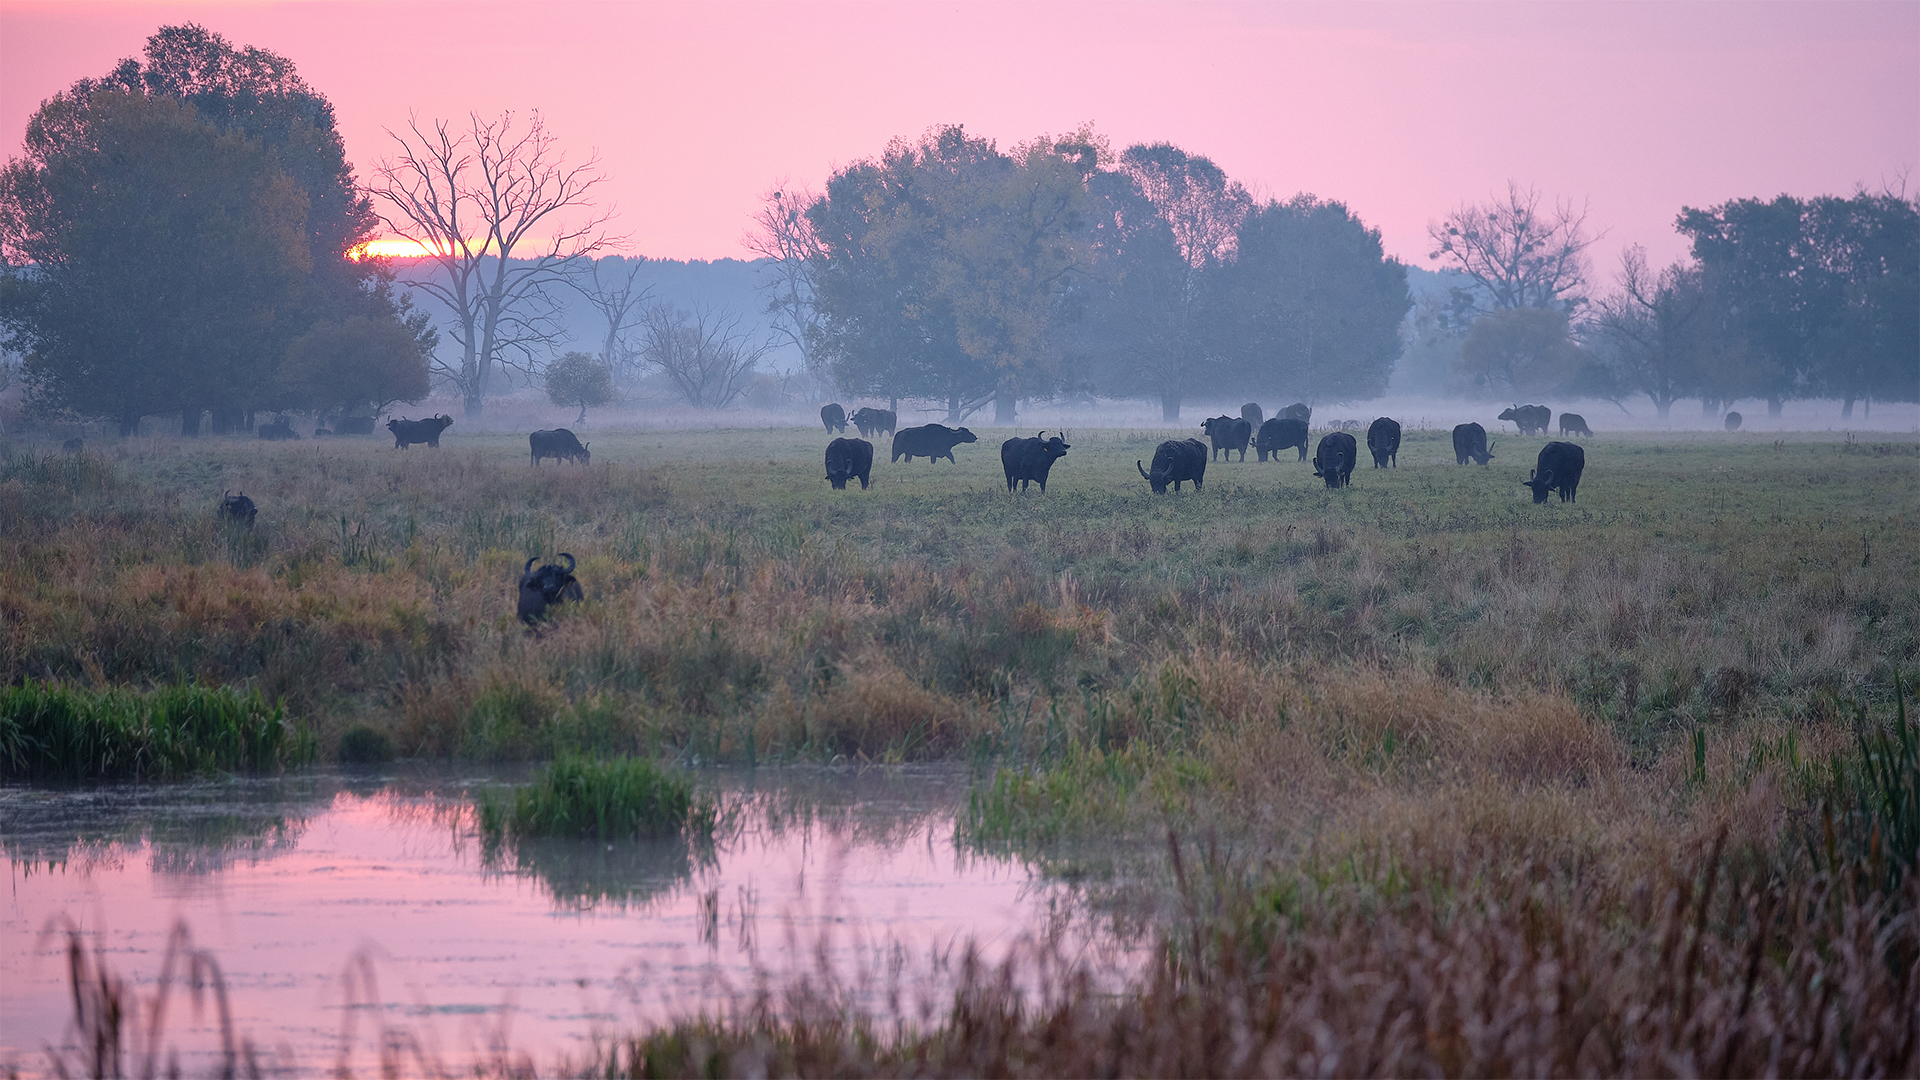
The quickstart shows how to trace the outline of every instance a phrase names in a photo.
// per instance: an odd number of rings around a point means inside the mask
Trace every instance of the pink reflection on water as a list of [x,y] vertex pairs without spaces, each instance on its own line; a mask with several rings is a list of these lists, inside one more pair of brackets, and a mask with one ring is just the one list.
[[[36,1071],[45,1065],[44,1047],[71,1039],[63,937],[42,932],[63,917],[79,925],[112,967],[144,994],[151,994],[170,930],[182,919],[225,971],[237,1028],[270,1056],[304,1071],[332,1069],[342,1049],[343,1020],[353,1019],[352,1067],[374,1068],[372,1033],[383,1024],[403,1025],[447,1066],[501,1043],[538,1061],[585,1053],[592,1034],[626,1031],[642,1021],[724,1005],[729,993],[750,990],[759,971],[774,978],[814,969],[819,955],[855,984],[904,962],[910,986],[931,956],[956,954],[968,938],[995,957],[1046,923],[1053,892],[1018,866],[969,858],[954,851],[951,813],[928,814],[906,829],[872,835],[816,823],[784,827],[751,823],[687,878],[651,882],[645,899],[632,903],[561,904],[544,879],[484,869],[475,843],[461,838],[458,809],[430,800],[340,793],[281,842],[243,850],[231,858],[179,861],[142,840],[105,845],[59,869],[10,864],[10,885],[0,929],[0,1064]],[[210,1010],[195,1018],[182,994],[170,1004],[167,1031],[189,1073],[215,1060],[220,1032]],[[370,959],[374,985],[349,984],[343,973],[357,955]]]

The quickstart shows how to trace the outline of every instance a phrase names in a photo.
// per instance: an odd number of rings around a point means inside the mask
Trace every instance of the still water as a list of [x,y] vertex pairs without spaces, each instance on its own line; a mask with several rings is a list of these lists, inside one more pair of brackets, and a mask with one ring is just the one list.
[[[10,871],[0,936],[0,1069],[45,1070],[48,1048],[74,1044],[64,928],[72,924],[141,997],[153,998],[170,936],[180,923],[219,966],[237,1028],[273,1066],[310,1074],[344,1064],[370,1072],[382,1028],[399,1031],[449,1068],[502,1045],[537,1062],[585,1055],[592,1039],[667,1016],[722,1008],[730,998],[828,963],[844,982],[883,996],[890,980],[924,994],[971,940],[991,958],[1038,934],[1068,935],[1070,896],[1020,863],[974,857],[955,847],[954,816],[965,804],[968,777],[957,769],[786,770],[709,774],[728,822],[712,852],[673,843],[544,842],[490,860],[472,834],[471,793],[524,779],[524,773],[403,769],[374,773],[322,772],[287,778],[56,789],[0,786],[0,846]],[[162,1036],[190,1073],[215,1063],[220,1027],[211,1002],[196,1014],[188,994],[175,987]]]

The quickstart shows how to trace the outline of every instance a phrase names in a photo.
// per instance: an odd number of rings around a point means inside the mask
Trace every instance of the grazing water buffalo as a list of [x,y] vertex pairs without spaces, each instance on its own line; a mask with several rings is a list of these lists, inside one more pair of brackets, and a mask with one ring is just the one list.
[[1251,429],[1258,431],[1263,425],[1265,418],[1264,412],[1259,404],[1254,402],[1244,403],[1241,409],[1241,417],[1249,423]]
[[589,444],[582,444],[570,429],[556,429],[535,431],[529,434],[530,451],[533,465],[537,467],[543,458],[574,462],[584,465],[590,464]]
[[391,419],[386,426],[396,439],[396,448],[407,449],[411,444],[422,443],[434,448],[438,447],[441,433],[453,424],[452,418],[445,414],[422,420]]
[[834,490],[844,490],[849,479],[858,477],[863,491],[868,488],[874,450],[872,444],[864,439],[855,439],[840,437],[831,441],[825,451],[826,478]]
[[1308,426],[1305,420],[1292,417],[1275,417],[1262,424],[1255,445],[1261,462],[1268,461],[1270,453],[1274,461],[1279,461],[1279,452],[1286,448],[1298,448],[1298,461],[1307,460]]
[[251,528],[254,524],[257,513],[257,508],[253,500],[241,493],[236,495],[224,492],[219,509],[219,516],[230,522]]
[[1458,425],[1453,429],[1452,435],[1457,465],[1466,465],[1470,459],[1485,467],[1492,456],[1485,429],[1480,424],[1471,422]]
[[895,432],[897,427],[897,415],[894,411],[863,407],[852,414],[851,421],[863,437],[874,437],[884,432],[890,434]]
[[820,416],[827,431],[844,433],[846,429],[846,414],[844,409],[839,403],[831,403],[822,407],[820,411]]
[[563,552],[558,555],[567,562],[565,568],[548,563],[535,570],[532,566],[538,559],[529,557],[519,581],[518,615],[521,621],[530,625],[546,617],[549,609],[568,601],[579,602],[584,599],[582,587],[573,574],[576,564],[573,556]]
[[1576,434],[1592,437],[1593,433],[1587,424],[1582,415],[1563,412],[1560,418],[1560,433],[1564,436]]
[[1169,483],[1179,492],[1181,482],[1192,480],[1197,491],[1202,488],[1204,474],[1210,459],[1208,447],[1196,439],[1168,440],[1159,443],[1154,456],[1154,465],[1150,473],[1138,459],[1135,466],[1147,480],[1156,494],[1164,493]]
[[292,426],[289,420],[283,418],[261,424],[257,429],[257,434],[260,439],[271,441],[296,441],[301,438]]
[[1576,502],[1576,492],[1584,467],[1584,450],[1576,444],[1552,440],[1541,449],[1531,479],[1521,482],[1533,490],[1533,503],[1545,503],[1550,492],[1558,491],[1562,502]]
[[1724,422],[1725,430],[1731,432],[1739,430],[1743,420],[1742,415],[1736,411],[1731,411],[1726,414]]
[[1008,489],[1011,493],[1018,481],[1023,491],[1036,481],[1044,494],[1050,469],[1056,460],[1064,455],[1070,448],[1061,434],[1042,441],[1043,430],[1032,438],[1013,438],[1003,442],[1001,454]]
[[1397,469],[1397,453],[1401,439],[1401,425],[1393,419],[1382,417],[1375,420],[1367,430],[1367,443],[1376,468],[1391,466]]
[[1332,432],[1322,438],[1318,445],[1314,459],[1315,475],[1323,477],[1327,488],[1332,489],[1350,485],[1352,473],[1357,463],[1357,443],[1351,434],[1344,432]]
[[1243,461],[1253,429],[1246,419],[1223,416],[1206,419],[1202,425],[1202,431],[1207,434],[1212,444],[1212,452],[1215,458],[1222,454],[1238,450]]
[[1533,405],[1513,406],[1499,414],[1498,419],[1514,421],[1522,435],[1546,434],[1551,420],[1551,409],[1545,406]]
[[957,464],[952,450],[957,444],[977,442],[977,436],[966,427],[950,428],[936,423],[897,431],[892,443],[891,460],[897,463],[903,455],[910,463],[915,456],[926,456],[930,463],[942,456]]
[[1307,424],[1311,419],[1312,409],[1308,404],[1297,402],[1284,408],[1280,414],[1281,417],[1297,419]]

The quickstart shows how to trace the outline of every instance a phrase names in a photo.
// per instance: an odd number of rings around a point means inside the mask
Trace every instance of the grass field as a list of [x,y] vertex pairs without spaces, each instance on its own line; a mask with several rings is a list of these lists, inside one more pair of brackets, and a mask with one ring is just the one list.
[[[283,702],[332,755],[346,731],[371,729],[404,755],[510,759],[575,754],[700,761],[966,759],[981,770],[961,831],[966,844],[1047,859],[1056,840],[1126,836],[1164,863],[1168,830],[1235,852],[1208,874],[1233,946],[1187,946],[1223,966],[1273,961],[1274,918],[1339,954],[1385,964],[1359,926],[1453,934],[1465,909],[1502,913],[1460,949],[1547,940],[1509,917],[1516,888],[1552,906],[1559,945],[1588,959],[1639,942],[1665,956],[1681,939],[1717,942],[1714,1020],[1689,991],[1666,1047],[1719,1055],[1756,990],[1746,956],[1777,957],[1776,1003],[1866,969],[1835,959],[1845,922],[1890,964],[1913,956],[1913,857],[1914,757],[1889,751],[1897,681],[1920,659],[1920,439],[1715,433],[1606,435],[1589,441],[1579,503],[1534,505],[1522,481],[1542,440],[1496,435],[1492,467],[1454,466],[1447,432],[1408,431],[1398,470],[1358,469],[1352,488],[1329,493],[1301,462],[1212,464],[1204,491],[1154,496],[1134,469],[1163,433],[1078,429],[1045,494],[1005,492],[995,431],[958,450],[959,464],[888,464],[880,444],[872,490],[829,491],[818,430],[592,433],[593,465],[529,468],[524,437],[457,436],[436,452],[377,441],[130,440],[72,457],[0,443],[0,664],[9,682],[52,680],[89,688],[227,684]],[[516,623],[513,581],[526,557],[574,553],[588,600],[536,634]],[[1563,1037],[1546,1057],[1409,1056],[1439,1069],[1639,1071],[1652,1058],[1593,1057]],[[1675,972],[1634,967],[1618,952],[1596,979],[1624,1030],[1638,1023],[1627,1004]],[[261,508],[251,533],[214,520],[222,489],[244,490]],[[1875,1021],[1901,1026],[1917,990],[1910,968]],[[1230,1067],[1231,1061],[1138,1058],[1140,1070]],[[763,1046],[746,1019],[702,1045]],[[1184,997],[1166,1009],[1251,1007],[1232,997]],[[1803,1071],[1851,1071],[1813,1043]],[[1872,937],[1889,918],[1908,936]],[[1798,915],[1759,917],[1762,901]]]

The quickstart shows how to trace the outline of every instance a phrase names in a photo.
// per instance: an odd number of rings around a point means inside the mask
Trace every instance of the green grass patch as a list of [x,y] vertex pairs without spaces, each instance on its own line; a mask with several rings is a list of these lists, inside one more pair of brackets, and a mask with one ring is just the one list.
[[711,843],[717,820],[717,808],[711,800],[697,796],[689,778],[644,759],[621,758],[601,761],[564,755],[542,770],[530,786],[516,790],[508,801],[483,797],[479,803],[479,823],[484,840],[491,845],[506,841],[547,837],[606,840],[684,837],[698,843]]
[[180,684],[145,692],[116,688],[92,691],[55,683],[30,680],[19,686],[0,688],[0,777],[29,780],[164,779],[207,773],[272,771],[313,762],[318,751],[311,730],[288,719],[282,705],[268,703],[257,690],[244,693],[230,688]]

